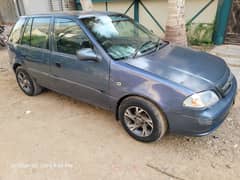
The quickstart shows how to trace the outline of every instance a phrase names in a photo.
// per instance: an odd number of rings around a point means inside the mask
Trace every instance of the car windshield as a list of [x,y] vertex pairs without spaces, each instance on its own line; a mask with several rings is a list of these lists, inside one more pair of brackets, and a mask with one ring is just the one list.
[[135,22],[130,18],[124,15],[105,15],[101,16],[95,17],[90,17],[82,19],[82,20],[85,25],[92,33],[108,54],[115,60],[125,59],[131,57],[133,57],[148,53],[157,50],[159,46],[163,43],[159,38],[150,31],[143,26]]

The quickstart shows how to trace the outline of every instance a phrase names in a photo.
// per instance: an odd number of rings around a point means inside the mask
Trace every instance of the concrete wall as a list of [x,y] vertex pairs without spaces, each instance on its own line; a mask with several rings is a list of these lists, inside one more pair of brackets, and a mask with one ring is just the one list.
[[10,24],[14,23],[17,19],[18,18],[15,7],[13,0],[0,0],[0,23],[9,24],[10,22]]
[[47,0],[22,0],[24,6],[25,12],[27,15],[39,13],[46,13],[52,11],[50,10],[49,1]]

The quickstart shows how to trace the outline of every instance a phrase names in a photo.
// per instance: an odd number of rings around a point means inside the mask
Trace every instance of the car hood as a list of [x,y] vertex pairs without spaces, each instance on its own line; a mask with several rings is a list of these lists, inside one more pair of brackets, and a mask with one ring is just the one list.
[[196,51],[191,49],[170,45],[169,45],[154,53],[147,55],[135,58],[122,61],[128,64],[143,70],[153,75],[161,78],[166,79],[179,84],[196,92],[202,91],[210,88],[217,87],[225,81],[226,81],[230,73],[229,69],[226,64],[222,59],[204,52]]

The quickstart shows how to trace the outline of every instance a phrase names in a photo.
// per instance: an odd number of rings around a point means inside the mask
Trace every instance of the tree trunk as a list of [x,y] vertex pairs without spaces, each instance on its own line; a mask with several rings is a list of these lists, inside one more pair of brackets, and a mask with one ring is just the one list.
[[84,11],[91,11],[93,9],[93,5],[91,0],[80,0],[82,7]]
[[185,0],[168,0],[168,18],[166,26],[165,39],[171,42],[178,44],[178,45],[187,46],[186,30],[185,23],[185,15],[184,17],[185,9]]

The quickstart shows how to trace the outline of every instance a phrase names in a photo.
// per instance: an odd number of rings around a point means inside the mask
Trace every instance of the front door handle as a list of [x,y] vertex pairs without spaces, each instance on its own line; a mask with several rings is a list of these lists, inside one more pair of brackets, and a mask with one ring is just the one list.
[[59,63],[55,63],[56,67],[61,68],[61,64]]

